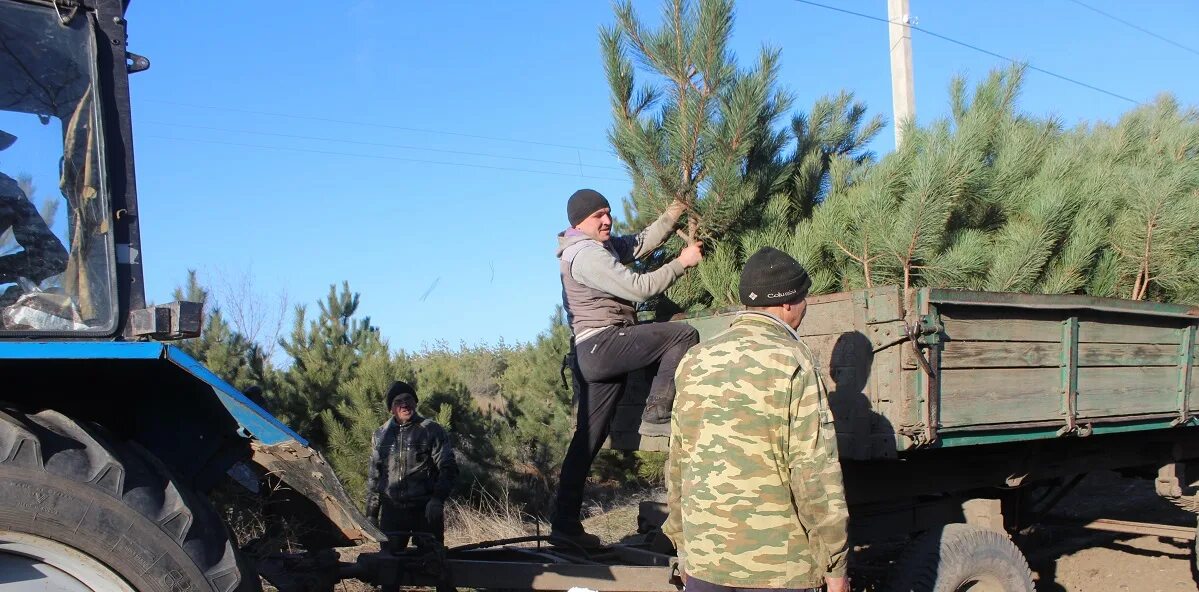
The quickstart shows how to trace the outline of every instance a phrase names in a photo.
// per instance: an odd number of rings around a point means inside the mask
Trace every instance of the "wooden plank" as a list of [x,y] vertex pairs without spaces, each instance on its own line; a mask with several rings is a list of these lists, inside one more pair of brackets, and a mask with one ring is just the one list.
[[990,309],[978,311],[956,310],[941,311],[941,317],[945,327],[945,334],[951,341],[994,341],[1045,342],[1060,343],[1060,324],[1064,317],[1059,314],[1042,314],[1034,311]]
[[[803,342],[811,351],[820,370],[822,379],[830,390],[834,389],[832,369],[833,365],[839,363],[834,359],[834,355],[839,356],[843,347],[837,345],[844,337],[840,334],[823,335],[802,336]],[[853,335],[853,332],[846,335]]]
[[874,324],[903,319],[902,295],[901,290],[898,286],[889,286],[866,291],[866,297],[868,301],[868,311],[865,319],[867,323]]
[[[1058,367],[1060,361],[1060,343],[1035,342],[970,342],[948,341],[942,352],[941,369]],[[908,368],[918,367],[911,347],[906,347],[904,365]]]
[[808,310],[799,330],[800,336],[819,335],[838,335],[854,328],[854,310],[856,306],[851,293],[841,293],[808,299]]
[[940,420],[943,427],[986,425],[1044,420],[1061,418],[1061,398],[1060,373],[1057,367],[1046,368],[976,369],[944,370],[941,374]]
[[699,332],[701,341],[705,341],[722,332],[728,328],[735,316],[734,314],[721,314],[708,317],[700,317],[692,319],[687,319],[686,323],[692,326]]
[[1078,407],[1080,419],[1085,418],[1169,412],[1178,410],[1178,367],[1107,367],[1103,368],[1079,368]]
[[1109,320],[1100,321],[1080,319],[1079,335],[1081,343],[1130,343],[1153,344],[1170,344],[1177,345],[1181,343],[1181,335],[1179,329],[1186,321],[1174,321],[1146,318],[1136,318],[1125,321]]
[[1132,343],[1126,344],[1095,343],[1079,343],[1079,363],[1081,367],[1096,366],[1172,366],[1178,364],[1178,346],[1170,345]]
[[[1059,365],[1060,344],[1041,342],[988,342],[948,341],[942,354],[942,369],[1021,367],[1046,367]],[[1130,343],[1126,344],[1106,343],[1082,343],[1079,347],[1079,366],[1084,367],[1111,366],[1169,366],[1177,364],[1178,353],[1176,345]],[[917,363],[911,351],[907,347],[903,363],[905,368],[915,368]]]

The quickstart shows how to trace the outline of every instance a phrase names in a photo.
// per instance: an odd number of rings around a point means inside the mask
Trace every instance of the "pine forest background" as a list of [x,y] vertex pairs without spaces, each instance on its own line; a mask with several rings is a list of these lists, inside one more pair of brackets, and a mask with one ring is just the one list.
[[[621,231],[639,230],[676,198],[688,205],[682,231],[640,266],[648,270],[669,260],[690,240],[703,240],[706,259],[662,296],[642,306],[657,316],[734,305],[739,268],[761,246],[772,245],[795,256],[812,272],[814,294],[889,284],[1013,292],[1063,293],[1199,304],[1199,112],[1165,95],[1128,111],[1117,121],[1067,126],[1052,117],[1020,112],[1018,102],[1024,71],[1018,67],[994,71],[981,80],[948,80],[951,116],[921,125],[900,121],[907,131],[900,149],[880,157],[866,148],[885,124],[846,90],[801,107],[777,80],[782,53],[773,47],[740,61],[727,50],[734,18],[731,0],[666,1],[658,28],[649,27],[626,1],[615,4],[613,24],[600,29],[599,44],[611,93],[610,143],[626,166],[635,188],[624,200]],[[316,307],[296,306],[294,325],[279,338],[242,317],[232,319],[192,272],[176,297],[207,302],[203,337],[184,343],[186,350],[237,388],[261,387],[266,407],[324,451],[355,500],[361,500],[370,435],[387,417],[380,396],[395,378],[412,382],[420,393],[419,412],[443,423],[453,432],[464,475],[459,486],[462,499],[509,499],[529,515],[545,515],[571,429],[571,395],[560,370],[570,339],[561,310],[549,311],[547,328],[531,343],[429,348],[421,352],[392,351],[348,284],[333,285]],[[658,454],[604,452],[594,473],[596,484],[651,485],[660,478],[662,459]],[[247,303],[233,299],[240,314]]]

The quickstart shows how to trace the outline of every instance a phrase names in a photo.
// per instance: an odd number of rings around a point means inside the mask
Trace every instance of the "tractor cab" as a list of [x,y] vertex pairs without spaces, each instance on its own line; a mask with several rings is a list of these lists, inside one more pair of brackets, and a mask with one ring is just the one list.
[[97,38],[92,19],[84,10],[32,4],[0,2],[0,337],[40,335],[113,334],[118,323],[114,219],[106,168],[105,138],[97,85]]

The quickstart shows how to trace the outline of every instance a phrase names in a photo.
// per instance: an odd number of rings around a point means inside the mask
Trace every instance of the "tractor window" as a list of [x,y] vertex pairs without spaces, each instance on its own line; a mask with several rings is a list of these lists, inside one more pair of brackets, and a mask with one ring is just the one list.
[[0,1],[0,330],[7,332],[111,332],[115,318],[114,275],[111,215],[104,172],[102,137],[95,94],[95,41],[88,18],[82,14],[63,26],[53,9]]

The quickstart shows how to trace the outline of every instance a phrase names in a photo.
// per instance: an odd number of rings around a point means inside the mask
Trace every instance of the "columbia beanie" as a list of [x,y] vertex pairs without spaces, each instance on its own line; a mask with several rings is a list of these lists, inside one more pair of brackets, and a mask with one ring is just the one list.
[[745,264],[739,283],[739,298],[741,303],[748,306],[761,307],[797,302],[806,296],[811,286],[811,281],[807,272],[795,259],[780,250],[770,247],[764,247],[750,257]]

